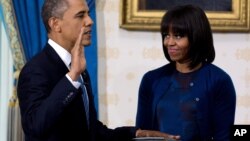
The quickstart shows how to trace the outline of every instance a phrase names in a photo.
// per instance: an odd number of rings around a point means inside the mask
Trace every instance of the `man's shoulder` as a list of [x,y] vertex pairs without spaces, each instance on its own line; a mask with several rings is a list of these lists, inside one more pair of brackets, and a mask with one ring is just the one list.
[[48,55],[51,53],[47,53],[52,51],[50,50],[53,50],[50,46],[46,45],[45,46],[41,51],[34,55],[31,59],[26,62],[22,70],[25,69],[38,68],[42,68],[47,66],[51,61],[50,57],[48,57],[52,55]]

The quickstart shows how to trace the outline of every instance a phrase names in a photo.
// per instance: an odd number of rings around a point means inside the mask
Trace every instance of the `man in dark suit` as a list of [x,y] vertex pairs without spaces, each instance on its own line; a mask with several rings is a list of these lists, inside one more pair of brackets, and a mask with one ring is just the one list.
[[148,136],[159,136],[176,138],[173,136],[154,131],[141,130],[135,127],[119,127],[115,129],[109,129],[98,120],[97,117],[92,94],[89,75],[86,69],[86,62],[84,52],[84,46],[91,44],[91,27],[93,22],[89,15],[89,10],[85,0],[45,0],[42,10],[42,16],[44,24],[48,33],[48,42],[40,53],[34,57],[25,65],[20,74],[19,79],[17,92],[20,106],[22,123],[26,141],[99,141],[128,141],[135,137]]

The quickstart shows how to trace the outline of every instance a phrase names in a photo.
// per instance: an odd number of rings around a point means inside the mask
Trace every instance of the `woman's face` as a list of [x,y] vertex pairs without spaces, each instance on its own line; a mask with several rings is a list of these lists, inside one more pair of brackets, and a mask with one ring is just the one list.
[[189,62],[188,52],[189,50],[189,41],[187,36],[186,35],[182,35],[177,33],[173,33],[171,30],[169,33],[168,32],[164,38],[164,42],[163,40],[164,47],[166,47],[171,60],[178,63],[184,63]]

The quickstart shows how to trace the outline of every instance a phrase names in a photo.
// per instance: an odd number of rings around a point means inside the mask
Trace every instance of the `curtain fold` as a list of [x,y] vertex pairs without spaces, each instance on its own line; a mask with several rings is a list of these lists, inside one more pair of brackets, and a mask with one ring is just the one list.
[[13,61],[14,66],[13,67],[14,70],[13,91],[12,95],[9,101],[8,116],[8,131],[7,140],[10,141],[24,141],[22,129],[21,128],[20,113],[16,92],[16,85],[18,80],[18,76],[21,69],[24,66],[25,62],[25,58],[22,51],[22,45],[20,39],[19,33],[17,27],[14,12],[13,13],[12,1],[10,0],[1,0],[0,2],[2,7],[4,18],[4,23],[10,44],[10,48],[12,53]]
[[98,115],[98,70],[98,63],[97,44],[98,46],[97,37],[97,30],[96,26],[97,22],[96,15],[96,5],[95,0],[85,0],[89,3],[88,4],[90,11],[90,16],[92,19],[94,23],[94,24],[92,27],[92,42],[90,46],[86,48],[86,53],[85,53],[87,61],[87,68],[89,72],[91,78],[91,82],[94,96],[96,110]]
[[12,0],[13,2],[14,11],[15,13],[20,35],[23,48],[25,54],[26,60],[30,60],[34,55],[41,51],[44,45],[47,41],[46,31],[42,22],[41,14],[41,8],[44,0]]

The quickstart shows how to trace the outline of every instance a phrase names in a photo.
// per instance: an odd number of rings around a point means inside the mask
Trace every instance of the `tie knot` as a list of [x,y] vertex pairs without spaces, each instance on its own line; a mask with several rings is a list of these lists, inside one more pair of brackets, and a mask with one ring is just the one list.
[[81,74],[78,79],[78,83],[79,81],[82,85],[83,84],[83,80],[81,76]]
[[68,66],[70,69],[71,67],[71,61]]

